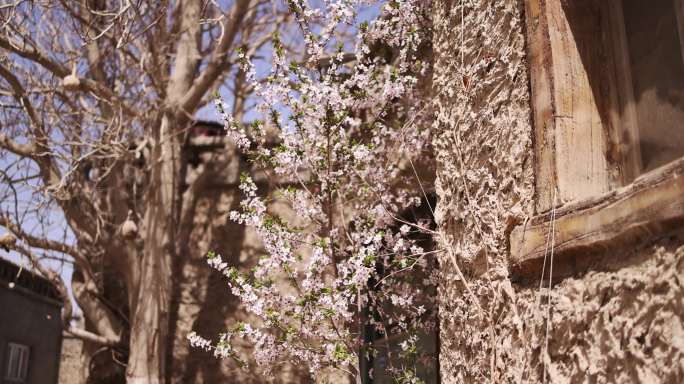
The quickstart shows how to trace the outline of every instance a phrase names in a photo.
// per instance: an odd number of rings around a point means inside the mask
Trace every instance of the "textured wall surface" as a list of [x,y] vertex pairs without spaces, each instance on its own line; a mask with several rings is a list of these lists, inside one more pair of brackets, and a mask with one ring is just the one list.
[[85,383],[85,375],[86,373],[84,367],[88,364],[82,352],[83,346],[83,342],[78,339],[68,337],[64,337],[62,342],[61,351],[61,358],[60,363],[58,384],[80,384]]
[[683,248],[681,238],[662,239],[633,253],[603,256],[590,272],[556,282],[550,291],[539,287],[539,281],[521,283],[508,274],[509,231],[534,213],[533,147],[528,72],[525,43],[524,4],[522,0],[437,0],[433,9],[435,58],[433,88],[436,105],[435,138],[438,166],[437,192],[440,198],[437,215],[442,237],[440,303],[440,365],[442,383],[498,382],[527,383],[549,382],[562,383],[590,382],[595,383],[635,382],[675,383],[684,381],[684,341]]
[[[251,322],[255,320],[238,299],[231,292],[226,279],[207,264],[206,255],[209,250],[219,253],[228,264],[247,274],[265,252],[255,231],[242,225],[237,224],[229,219],[230,211],[239,210],[241,195],[237,188],[240,172],[246,169],[234,147],[230,146],[225,152],[203,154],[201,168],[222,163],[224,155],[228,159],[227,166],[216,169],[216,173],[204,189],[195,208],[191,238],[185,258],[179,261],[177,267],[177,288],[175,302],[177,313],[175,320],[172,383],[209,383],[228,382],[251,383],[310,383],[306,367],[296,367],[285,363],[269,374],[262,371],[250,357],[251,345],[236,337],[234,341],[243,358],[248,360],[248,369],[242,369],[231,359],[218,360],[210,353],[200,349],[190,347],[186,336],[193,330],[210,339],[217,339],[219,333],[234,328],[237,322]],[[286,210],[275,201],[268,208],[277,212]],[[281,212],[284,217],[294,216],[291,212]],[[190,172],[188,178],[194,177],[196,173]]]

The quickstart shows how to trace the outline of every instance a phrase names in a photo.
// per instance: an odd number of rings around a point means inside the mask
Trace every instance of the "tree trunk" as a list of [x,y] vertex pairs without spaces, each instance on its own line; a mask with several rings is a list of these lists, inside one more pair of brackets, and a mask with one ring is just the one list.
[[133,322],[131,331],[130,350],[127,373],[127,383],[146,383],[157,384],[162,383],[165,376],[165,353],[168,336],[168,308],[169,300],[168,283],[170,276],[162,271],[168,268],[162,264],[166,263],[163,247],[153,247],[155,248],[145,255],[144,269],[139,292],[139,302],[133,317]]
[[140,266],[140,280],[137,291],[136,308],[131,309],[132,316],[130,350],[126,381],[130,384],[146,383],[155,384],[163,383],[167,378],[166,355],[169,340],[169,312],[171,308],[172,282],[172,259],[176,252],[174,240],[177,234],[179,215],[181,211],[180,186],[183,176],[181,154],[181,143],[184,136],[181,125],[193,111],[181,111],[181,101],[190,88],[198,68],[200,33],[200,14],[201,2],[197,0],[181,1],[181,30],[173,69],[167,85],[167,92],[159,126],[152,129],[151,134],[153,149],[150,163],[152,167],[149,193],[143,228],[144,249]]
[[179,203],[177,198],[180,161],[180,145],[174,134],[175,122],[172,113],[165,113],[161,120],[160,128],[154,138],[152,169],[149,200],[144,219],[142,236],[145,244],[140,264],[140,279],[134,293],[137,297],[135,308],[131,308],[132,318],[130,341],[130,350],[126,377],[129,384],[145,383],[156,384],[163,383],[166,376],[165,356],[169,335],[169,316],[171,293],[171,260],[175,253],[174,238]]
[[155,384],[162,383],[165,376],[165,355],[168,332],[169,288],[170,276],[166,252],[162,245],[154,245],[144,253],[137,305],[132,317],[132,322],[130,344],[130,352],[127,371],[127,383],[148,383]]

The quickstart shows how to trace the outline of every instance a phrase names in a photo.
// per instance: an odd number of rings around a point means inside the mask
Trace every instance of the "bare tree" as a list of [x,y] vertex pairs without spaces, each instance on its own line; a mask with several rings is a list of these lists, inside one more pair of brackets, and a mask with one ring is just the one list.
[[[194,203],[205,177],[199,176],[189,185],[184,184],[188,165],[187,151],[196,112],[208,103],[222,84],[227,84],[236,117],[245,116],[249,90],[236,63],[236,48],[243,48],[250,57],[259,54],[284,17],[269,0],[177,0],[148,1],[134,0],[71,0],[17,1],[0,6],[0,168],[1,187],[0,225],[19,241],[8,245],[28,258],[37,270],[54,282],[64,300],[63,322],[69,333],[93,344],[119,349],[127,362],[126,375],[128,383],[161,383],[168,377],[169,325],[173,259],[188,252]],[[73,263],[74,273],[70,287],[87,323],[86,330],[70,327],[73,314],[66,283],[51,266],[57,262]],[[121,288],[104,293],[104,286]]]

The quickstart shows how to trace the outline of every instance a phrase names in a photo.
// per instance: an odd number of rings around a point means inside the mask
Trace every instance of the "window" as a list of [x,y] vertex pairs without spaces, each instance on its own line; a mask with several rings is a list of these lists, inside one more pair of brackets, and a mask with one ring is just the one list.
[[684,126],[684,0],[526,0],[526,9],[535,147],[536,203],[537,216],[511,232],[511,255],[514,271],[521,275],[538,271],[543,260],[552,210],[554,218],[555,254],[565,263],[557,272],[570,274],[584,268],[605,250],[634,244],[684,224]]
[[5,380],[14,383],[21,383],[26,382],[28,369],[29,357],[29,347],[25,345],[14,343],[8,343]]
[[[620,119],[618,123],[626,134],[633,133],[634,148],[630,153],[634,158],[628,160],[633,163],[635,175],[652,170],[684,156],[684,72],[684,61],[680,31],[684,32],[680,2],[672,0],[659,0],[646,2],[638,0],[609,1],[610,16],[615,27],[611,37],[618,76]],[[633,132],[629,132],[629,126],[637,127]]]

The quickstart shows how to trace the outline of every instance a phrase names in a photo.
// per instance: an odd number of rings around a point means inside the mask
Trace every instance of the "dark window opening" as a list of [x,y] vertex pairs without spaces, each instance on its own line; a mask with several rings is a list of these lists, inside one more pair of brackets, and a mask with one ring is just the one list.
[[622,4],[626,38],[632,82],[637,123],[639,128],[639,143],[643,173],[649,171],[684,156],[684,62],[682,54],[681,25],[681,12],[675,6],[681,2],[672,0],[623,0]]
[[[376,310],[366,307],[362,311],[364,350],[364,358],[360,359],[360,366],[363,384],[388,384],[397,382],[397,374],[401,375],[402,367],[408,366],[422,382],[428,384],[439,383],[439,354],[438,309],[433,301],[424,303],[426,311],[418,320],[425,328],[416,332],[416,355],[408,361],[401,357],[409,335],[399,332],[397,327],[387,323]],[[407,221],[420,224],[433,230],[437,228],[429,207],[435,207],[436,196],[432,193],[427,200],[423,200],[421,205],[407,210],[399,216]],[[426,295],[434,299],[437,295],[436,287],[426,285],[424,279],[430,277],[412,270],[406,274],[406,280],[414,289],[424,291]],[[416,233],[410,236],[426,252],[435,251],[435,243],[430,234]],[[436,254],[432,253],[426,256],[427,268],[425,268],[426,274],[437,273],[438,268]],[[378,281],[371,279],[366,289],[371,290],[379,289]],[[383,268],[382,263],[378,262],[376,268],[381,278],[387,275]],[[376,324],[383,324],[382,328]]]

